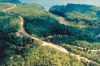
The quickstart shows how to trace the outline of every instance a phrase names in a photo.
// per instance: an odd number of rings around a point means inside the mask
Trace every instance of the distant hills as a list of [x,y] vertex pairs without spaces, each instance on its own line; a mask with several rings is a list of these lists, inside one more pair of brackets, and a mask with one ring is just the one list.
[[94,12],[98,9],[96,7],[92,5],[80,4],[72,4],[70,3],[66,5],[55,5],[51,7],[49,11],[53,13],[60,14],[58,15],[65,16],[66,13],[69,12],[76,12],[74,11],[82,13],[88,12],[92,12],[90,11]]
[[0,0],[0,2],[6,2],[17,3],[22,3],[18,0]]
[[100,22],[99,16],[100,18],[99,14],[100,16],[100,8],[92,5],[80,4],[69,4],[65,5],[58,5],[52,6],[49,10],[50,12],[64,17],[65,19],[69,21],[78,23],[82,23],[90,25],[95,25],[96,26],[100,24],[99,20]]

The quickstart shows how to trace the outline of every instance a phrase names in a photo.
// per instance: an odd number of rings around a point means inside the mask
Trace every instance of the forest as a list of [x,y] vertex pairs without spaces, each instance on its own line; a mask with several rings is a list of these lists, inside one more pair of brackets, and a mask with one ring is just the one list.
[[[45,10],[43,7],[38,4],[32,3],[34,4],[25,4],[27,3],[21,4],[23,3],[17,4],[17,7],[6,12],[4,12],[2,11],[14,5],[10,3],[6,3],[6,4],[4,7],[2,1],[0,4],[0,8],[2,7],[2,9],[0,9],[0,49],[0,66],[99,66],[100,60],[98,59],[100,56],[100,51],[92,52],[93,49],[96,50],[100,49],[100,43],[99,45],[100,39],[98,36],[96,39],[96,36],[100,33],[100,29],[97,27],[98,28],[91,27],[91,25],[89,23],[90,26],[87,26],[83,28],[81,28],[77,26],[72,25],[68,25],[60,24],[59,20],[57,20],[55,16],[51,13],[46,11]],[[20,29],[20,24],[21,20],[19,17],[19,16],[23,17],[24,21],[24,27],[26,32],[32,36],[39,38],[42,40],[49,42],[54,43],[63,47],[69,51],[73,53],[77,54],[83,57],[85,57],[98,63],[98,64],[86,61],[85,59],[80,59],[79,61],[78,57],[70,55],[70,53],[65,53],[58,50],[54,48],[47,46],[42,46],[42,42],[40,41],[33,40],[31,37],[27,37],[27,36],[20,32],[20,35],[17,35],[17,34]],[[90,7],[92,6],[82,5],[82,6],[76,5],[77,9],[78,7],[86,7],[88,7],[83,9],[86,9],[88,12],[88,8],[97,8],[94,6]],[[62,16],[66,19],[68,17],[64,16],[68,13],[65,12],[64,14],[60,16]],[[74,13],[77,14],[78,11],[74,12],[73,14],[73,8],[71,17]],[[100,17],[99,15],[99,11],[94,15],[98,14],[97,17]],[[73,20],[68,20],[74,22],[76,22],[77,24],[77,22]],[[91,18],[93,17],[90,15],[88,16]],[[52,36],[52,38],[50,38],[47,36]],[[80,16],[83,14],[79,13]],[[81,8],[80,9],[80,11],[83,12],[85,11],[81,11]],[[97,25],[92,25],[94,26],[99,26]],[[50,11],[52,8],[51,6]],[[81,18],[77,18],[80,19],[81,21]],[[94,9],[93,12],[95,12]],[[58,12],[57,14],[59,15]],[[84,20],[83,21],[85,24]],[[77,10],[76,8],[75,10]],[[70,10],[69,12],[71,12]],[[67,9],[67,6],[66,7]],[[73,7],[74,9],[74,6]],[[98,18],[97,19],[98,21]],[[99,22],[98,23],[99,25]],[[82,48],[79,48],[80,47]]]
[[[99,36],[98,36],[100,32],[99,33],[100,29],[99,25],[100,21],[98,20],[100,20],[99,16],[100,12],[99,14],[100,9],[97,7],[92,5],[78,4],[68,4],[66,5],[56,5],[51,7],[49,11],[54,14],[59,15],[63,18],[64,18],[66,23],[68,23],[67,27],[69,27],[69,29],[67,29],[67,32],[69,32],[69,36],[68,34],[66,35],[58,35],[58,36],[56,35],[51,38],[47,37],[43,40],[50,42],[54,42],[52,43],[58,44],[64,47],[69,51],[71,51],[71,52],[85,57],[92,60],[97,62],[100,63],[100,60],[98,59],[100,55],[100,53],[99,55],[100,51],[97,51],[98,50],[100,49],[99,46],[100,48],[100,40]],[[84,25],[86,27],[80,27]],[[75,26],[77,25],[82,25],[80,26]],[[73,25],[71,24],[73,21]],[[96,51],[94,51],[95,49]]]
[[[90,26],[86,26],[85,28],[80,28],[76,26],[72,26],[60,24],[58,20],[56,20],[55,16],[51,14],[50,13],[45,11],[44,8],[36,4],[32,5],[34,4],[19,4],[21,5],[17,5],[21,7],[16,7],[16,9],[13,9],[9,12],[12,13],[16,13],[14,14],[23,16],[25,22],[24,26],[26,31],[33,36],[39,37],[43,38],[52,35],[50,36],[57,35],[67,35],[71,37],[74,37],[75,39],[84,40],[91,42],[95,42],[98,41],[99,43],[100,39],[100,38],[94,38],[100,33],[100,29],[99,28],[95,28]],[[26,6],[28,7],[25,7]],[[75,29],[77,30],[74,30]]]
[[92,5],[78,4],[69,4],[65,5],[60,5],[62,6],[58,5],[52,6],[49,11],[52,13],[54,13],[62,16],[67,20],[73,22],[80,23],[84,23],[90,25],[96,26],[100,26],[99,23],[100,25],[100,17],[99,19],[100,12],[98,7]]

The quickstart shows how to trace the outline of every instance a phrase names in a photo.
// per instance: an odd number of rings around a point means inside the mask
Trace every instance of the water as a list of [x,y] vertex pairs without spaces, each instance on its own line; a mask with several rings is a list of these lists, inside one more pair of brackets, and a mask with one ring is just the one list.
[[83,4],[93,5],[100,6],[100,0],[19,0],[23,3],[36,3],[42,5],[44,7],[50,7],[54,5],[66,5],[68,3]]

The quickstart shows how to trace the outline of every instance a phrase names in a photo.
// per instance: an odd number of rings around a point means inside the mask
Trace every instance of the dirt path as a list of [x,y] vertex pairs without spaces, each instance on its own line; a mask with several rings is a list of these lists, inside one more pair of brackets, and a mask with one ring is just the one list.
[[[99,65],[100,65],[100,64],[94,61],[88,59],[84,57],[82,57],[79,55],[77,55],[68,51],[64,48],[58,45],[52,44],[54,43],[50,43],[43,41],[41,42],[43,43],[42,46],[49,46],[58,50],[65,53],[69,53],[70,55],[78,57],[79,61],[80,59],[84,59],[89,62],[95,63]],[[32,39],[39,40],[41,39],[39,39],[34,37],[27,33],[24,29],[23,24],[24,26],[24,21],[22,17],[20,15],[19,17],[21,20],[21,26],[19,31],[23,33],[25,35],[32,38]]]
[[[83,50],[87,48],[85,48],[73,45],[69,45],[67,46],[72,46]],[[100,49],[95,50],[89,49],[88,49],[87,53],[89,51],[93,52],[100,51]]]
[[[100,64],[94,61],[88,59],[84,57],[82,57],[79,55],[77,55],[68,51],[64,48],[58,45],[52,44],[54,43],[50,43],[43,41],[41,42],[43,43],[42,46],[49,46],[58,50],[65,53],[69,53],[70,55],[78,57],[79,61],[80,59],[84,59],[89,62],[95,63],[99,65],[100,65]],[[39,39],[34,37],[29,34],[25,31],[23,26],[24,24],[24,19],[20,16],[18,17],[21,19],[20,26],[20,30],[17,32],[22,32],[25,36],[30,37],[33,39],[37,40],[41,40]],[[3,10],[5,12],[12,9],[16,7],[16,5],[15,3],[12,7],[7,9]]]
[[40,39],[33,37],[24,30],[24,26],[22,25],[24,25],[24,21],[22,17],[20,16],[18,17],[21,19],[20,26],[20,30],[17,32],[22,32],[25,36],[30,37],[33,39],[38,40]]
[[10,10],[16,7],[16,5],[15,3],[12,7],[2,10],[5,12]]

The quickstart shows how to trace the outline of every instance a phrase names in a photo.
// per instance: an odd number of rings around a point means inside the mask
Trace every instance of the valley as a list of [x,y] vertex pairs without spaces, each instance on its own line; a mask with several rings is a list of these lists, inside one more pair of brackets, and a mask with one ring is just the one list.
[[[99,66],[100,64],[100,62],[98,58],[97,57],[98,61],[95,61],[95,60],[82,55],[79,53],[77,53],[79,50],[83,52],[88,52],[89,50],[90,54],[92,52],[97,52],[98,54],[95,56],[99,57],[99,52],[100,52],[99,49],[100,49],[99,46],[100,46],[98,41],[94,42],[93,42],[95,45],[89,44],[87,40],[85,47],[86,46],[88,46],[84,48],[84,44],[82,47],[81,43],[83,43],[80,41],[86,42],[82,40],[86,40],[84,39],[81,40],[77,39],[79,41],[74,41],[72,40],[76,39],[70,36],[68,36],[68,38],[63,36],[63,37],[56,36],[61,34],[65,35],[66,33],[67,35],[69,34],[65,31],[68,30],[73,27],[74,28],[71,24],[66,22],[64,19],[56,17],[50,13],[45,11],[46,10],[41,10],[44,9],[36,4],[18,4],[20,5],[13,4],[11,7],[4,10],[3,11],[8,13],[9,14],[15,14],[12,16],[15,16],[20,19],[19,22],[20,22],[19,24],[19,28],[18,30],[14,32],[19,38],[21,38],[22,42],[24,40],[30,40],[24,44],[26,45],[23,44],[25,43],[20,43],[23,45],[17,45],[15,41],[15,46],[19,46],[20,50],[16,50],[19,51],[19,53],[14,56],[18,56],[17,55],[21,56],[20,61],[23,57],[27,59],[30,58],[30,60],[27,60],[26,64],[24,60],[23,59],[23,64],[21,61],[18,63],[10,60],[9,64],[14,65],[10,63],[14,62],[16,64],[21,64],[25,65],[32,66],[31,63],[35,64],[36,63],[33,63],[37,61],[32,62],[30,61],[32,57],[30,56],[31,57],[26,56],[24,57],[25,54],[23,53],[27,52],[26,55],[32,55],[31,53],[33,53],[33,56],[35,52],[32,51],[38,50],[36,52],[38,51],[41,55],[41,52],[45,53],[44,52],[46,50],[47,54],[46,52],[47,55],[49,50],[49,55],[51,51],[56,52],[56,50],[58,54],[63,53],[61,54],[66,55],[66,54],[68,55],[64,57],[67,58],[70,56],[75,58],[74,59],[74,60],[83,66],[86,66],[83,64],[90,64],[90,66],[93,65]],[[55,66],[62,66],[63,61],[60,61],[62,63],[56,64],[58,63],[54,63]],[[29,12],[32,12],[31,15],[29,14],[27,10],[31,8],[31,9],[36,10],[34,11],[29,10],[31,11]],[[56,35],[55,37],[51,38],[46,38],[44,37],[49,36],[52,35],[52,36]],[[27,43],[33,43],[31,44],[30,45],[28,49],[26,46],[30,44]],[[44,62],[41,62],[39,66],[41,66],[41,64],[47,64]],[[70,48],[73,49],[78,50],[74,52],[73,51],[75,50],[69,50]],[[44,51],[41,51],[37,49],[37,48],[45,50]],[[62,39],[68,39],[68,42],[67,42]],[[78,64],[71,63],[74,64],[70,66],[76,65],[79,66]],[[54,56],[60,57],[60,56],[55,53],[56,55]],[[66,64],[70,65],[69,63],[65,62],[65,66]],[[98,47],[94,48],[93,46],[94,46],[97,45]],[[73,41],[72,42],[72,43],[69,44],[69,41]],[[26,49],[21,49],[21,47],[26,47],[24,48]],[[12,43],[11,39],[10,41],[9,39],[8,41]],[[35,8],[35,6],[38,6],[38,8]],[[48,20],[45,19],[47,16]],[[45,56],[43,55],[42,57],[46,57],[46,55]],[[45,26],[49,24],[50,24],[49,26]],[[23,38],[27,37],[27,39],[25,39]],[[59,44],[59,39],[61,40]],[[73,42],[74,42],[78,42],[74,44]],[[23,52],[22,55],[20,52]],[[12,59],[15,60],[16,60],[16,58]],[[78,29],[76,25],[75,28],[77,28]],[[75,32],[74,34],[71,35],[74,36]],[[11,57],[15,57],[13,56],[11,55]],[[25,11],[23,10],[28,9]],[[57,18],[58,20],[54,19]],[[44,61],[45,61],[44,59],[46,58],[43,58]],[[38,65],[38,61],[37,64],[35,65]],[[38,14],[36,13],[37,11],[38,13]],[[51,23],[48,22],[51,21]],[[43,40],[41,39],[42,37],[43,39]],[[80,44],[77,43],[80,42]],[[90,46],[90,48],[87,47]],[[63,56],[61,56],[62,58],[63,58]],[[42,13],[41,15],[39,14]],[[70,26],[65,26],[68,25]],[[95,43],[98,42],[97,44]],[[79,45],[74,45],[77,44]],[[40,22],[39,20],[40,18]],[[31,28],[32,26],[32,30]],[[25,37],[23,37],[24,35]],[[46,48],[44,49],[42,48]],[[30,54],[28,54],[29,52]],[[65,59],[61,59],[63,60]],[[56,60],[58,61],[60,60]],[[51,64],[53,64],[52,62]],[[25,7],[27,8],[24,8]],[[41,19],[42,18],[44,19]],[[32,23],[33,22],[35,23]],[[41,23],[42,22],[44,23]],[[41,26],[42,25],[44,26]],[[46,27],[48,28],[45,28]],[[77,48],[74,48],[75,47]],[[47,49],[48,48],[50,49]],[[91,49],[92,48],[94,49]],[[31,51],[28,51],[29,50]],[[71,61],[71,58],[70,59]],[[66,60],[67,62],[67,59]],[[30,63],[27,63],[28,62]]]

